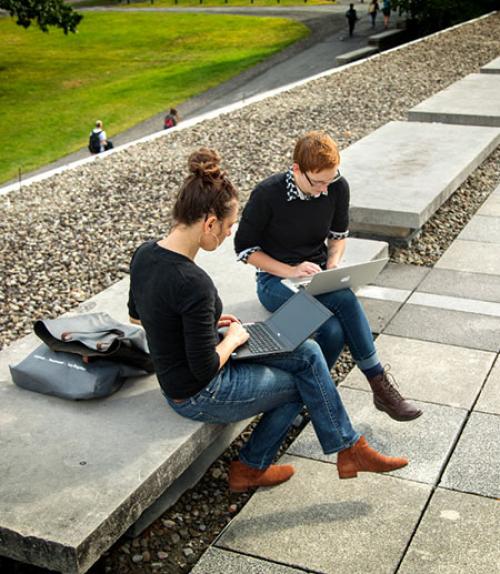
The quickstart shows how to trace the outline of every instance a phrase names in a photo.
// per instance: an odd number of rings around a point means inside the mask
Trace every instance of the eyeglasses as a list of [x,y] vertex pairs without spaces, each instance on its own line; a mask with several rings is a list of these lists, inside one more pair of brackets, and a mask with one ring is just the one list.
[[312,179],[308,176],[306,172],[302,172],[307,180],[311,187],[326,187],[333,183],[337,181],[341,178],[341,175],[339,170],[337,170],[337,172],[335,176],[332,180],[326,182],[324,181],[320,181]]

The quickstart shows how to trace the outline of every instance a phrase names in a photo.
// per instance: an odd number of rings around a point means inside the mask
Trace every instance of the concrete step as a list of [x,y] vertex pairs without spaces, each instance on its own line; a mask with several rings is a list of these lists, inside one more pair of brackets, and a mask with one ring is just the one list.
[[500,74],[500,57],[498,57],[487,64],[481,68],[480,72],[483,73]]
[[500,75],[496,74],[482,73],[478,74],[471,74],[460,80],[411,109],[407,114],[410,121],[451,123],[456,124],[500,127]]
[[377,47],[380,50],[384,50],[398,45],[402,43],[406,40],[407,35],[405,30],[401,29],[391,29],[369,36],[368,41],[368,45]]
[[406,240],[424,224],[482,161],[493,151],[500,140],[500,132],[498,128],[410,122],[390,122],[343,151],[341,170],[349,182],[351,190],[351,230],[365,236]]
[[345,53],[340,55],[336,57],[336,62],[340,65],[342,65],[365,58],[379,52],[379,48],[371,46],[367,46],[362,48]]
[[[0,554],[21,561],[69,574],[84,573],[128,528],[135,535],[169,507],[188,488],[192,487],[210,465],[246,425],[246,421],[233,425],[211,425],[190,421],[175,414],[163,399],[155,375],[127,381],[119,392],[103,400],[73,402],[37,394],[18,388],[11,382],[8,365],[17,363],[38,345],[39,341],[33,334],[0,352],[0,459],[2,463],[0,486]],[[217,254],[201,254],[200,262],[212,275],[227,303],[224,310],[249,319],[268,316],[255,297],[254,268],[236,262],[232,242],[227,240]],[[120,321],[127,321],[128,279],[124,279],[80,306],[77,312],[105,311]],[[377,258],[387,253],[387,243],[349,239],[346,262]]]

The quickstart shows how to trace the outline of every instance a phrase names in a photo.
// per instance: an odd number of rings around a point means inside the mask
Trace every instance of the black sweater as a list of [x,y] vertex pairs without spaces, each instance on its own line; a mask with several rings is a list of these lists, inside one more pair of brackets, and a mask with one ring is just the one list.
[[328,194],[308,200],[295,199],[287,202],[286,173],[282,173],[270,177],[259,184],[253,191],[244,209],[235,238],[235,249],[238,255],[246,249],[258,246],[267,254],[277,260],[294,266],[306,260],[324,266],[327,259],[327,249],[325,241],[330,234],[342,234],[348,231],[349,187],[347,182],[343,177],[328,186]]
[[211,278],[189,258],[161,247],[154,241],[149,241],[140,246],[133,255],[130,272],[129,315],[141,321],[146,333],[151,355],[159,382],[166,395],[174,399],[184,399],[194,395],[206,386],[219,370],[219,357],[214,348],[218,343],[217,324],[222,311],[222,304]]

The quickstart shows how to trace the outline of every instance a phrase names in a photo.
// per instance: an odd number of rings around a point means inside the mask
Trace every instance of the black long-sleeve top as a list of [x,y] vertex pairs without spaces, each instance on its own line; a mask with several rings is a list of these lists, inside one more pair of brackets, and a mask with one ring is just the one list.
[[296,265],[306,260],[324,266],[327,260],[328,252],[325,242],[326,238],[339,239],[347,237],[349,220],[349,187],[347,181],[342,177],[328,186],[328,192],[304,201],[297,192],[288,172],[274,175],[260,183],[253,191],[243,211],[235,237],[235,250],[240,259],[245,260],[245,254],[254,250],[261,250],[275,259],[287,264]]
[[222,304],[215,287],[208,274],[187,257],[161,247],[154,241],[149,241],[140,246],[133,255],[130,270],[129,316],[140,320],[145,330],[152,359],[159,382],[166,395],[174,399],[185,399],[202,390],[217,373],[220,359],[215,349],[219,341],[217,326],[222,310]]

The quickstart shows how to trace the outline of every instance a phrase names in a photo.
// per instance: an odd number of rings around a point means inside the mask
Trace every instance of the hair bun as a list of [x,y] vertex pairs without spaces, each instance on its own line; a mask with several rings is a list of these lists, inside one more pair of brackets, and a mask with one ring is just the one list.
[[218,153],[214,150],[206,148],[201,148],[189,155],[188,162],[188,167],[190,172],[196,176],[203,178],[208,177],[212,179],[218,178],[222,173],[220,166],[221,159]]

